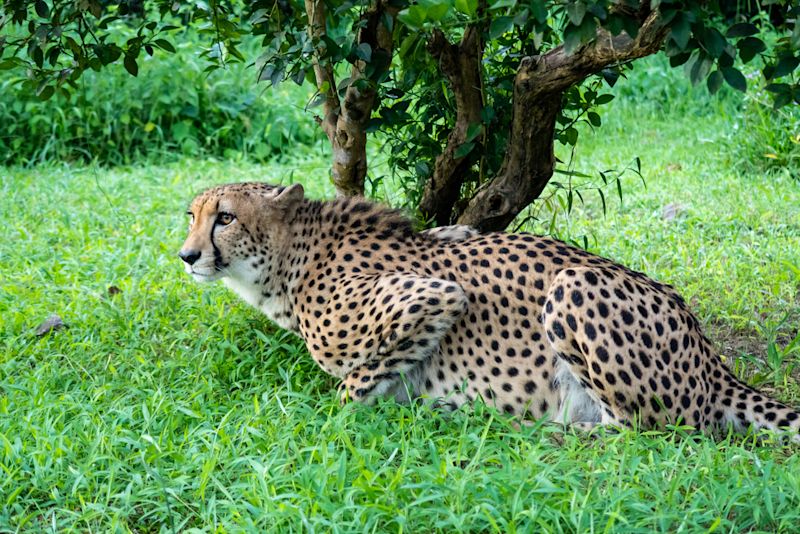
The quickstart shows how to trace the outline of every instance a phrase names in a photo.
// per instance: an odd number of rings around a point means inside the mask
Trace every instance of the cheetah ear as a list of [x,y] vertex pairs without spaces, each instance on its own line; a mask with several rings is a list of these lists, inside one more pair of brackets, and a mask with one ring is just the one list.
[[304,198],[304,189],[302,185],[298,183],[286,187],[278,192],[269,202],[272,207],[279,209],[288,213],[294,210]]

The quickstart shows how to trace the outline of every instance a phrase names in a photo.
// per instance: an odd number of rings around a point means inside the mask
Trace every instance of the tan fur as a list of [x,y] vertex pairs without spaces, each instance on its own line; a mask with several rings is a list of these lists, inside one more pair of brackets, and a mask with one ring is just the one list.
[[[313,358],[327,372],[342,379],[343,395],[367,403],[379,396],[392,396],[400,400],[425,396],[454,407],[480,399],[522,419],[547,416],[563,422],[638,424],[651,428],[678,421],[701,428],[731,424],[737,427],[800,428],[799,413],[743,384],[728,372],[681,297],[671,288],[613,262],[552,239],[525,234],[477,234],[467,226],[417,233],[403,215],[358,198],[323,202],[305,200],[300,185],[283,188],[252,183],[221,186],[199,195],[189,208],[195,219],[181,254],[190,273],[203,282],[219,278],[251,304],[304,339]],[[219,223],[221,211],[236,217],[227,226]]]

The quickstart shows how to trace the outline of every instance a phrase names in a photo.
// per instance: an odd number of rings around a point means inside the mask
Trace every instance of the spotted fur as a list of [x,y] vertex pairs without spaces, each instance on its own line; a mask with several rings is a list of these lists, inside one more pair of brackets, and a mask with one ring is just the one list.
[[613,262],[550,238],[526,234],[491,233],[479,236],[468,226],[418,233],[400,213],[358,198],[321,202],[304,199],[302,186],[276,187],[258,183],[224,185],[202,193],[191,204],[193,223],[182,253],[188,271],[200,281],[221,279],[233,290],[281,326],[300,334],[321,369],[341,379],[344,396],[367,403],[379,396],[392,396],[400,400],[425,396],[456,407],[480,399],[522,419],[548,417],[567,423],[637,424],[646,428],[681,423],[703,428],[732,424],[737,428],[791,429],[796,440],[800,424],[798,412],[745,385],[727,370],[682,298],[670,287]]

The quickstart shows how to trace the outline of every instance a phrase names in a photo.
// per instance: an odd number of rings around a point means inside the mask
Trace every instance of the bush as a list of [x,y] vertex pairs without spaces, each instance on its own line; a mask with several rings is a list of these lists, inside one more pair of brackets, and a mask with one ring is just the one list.
[[0,164],[28,164],[53,159],[69,161],[93,160],[106,164],[124,164],[145,159],[164,161],[180,155],[209,155],[230,158],[244,156],[259,162],[293,148],[297,144],[309,144],[322,135],[310,114],[302,106],[307,91],[288,83],[272,90],[255,83],[256,71],[241,64],[234,64],[207,74],[208,60],[199,56],[200,47],[195,39],[181,37],[177,54],[140,58],[138,77],[134,78],[119,65],[113,65],[101,72],[86,72],[73,98],[55,97],[45,103],[19,89],[19,78],[0,79]]
[[739,116],[733,126],[734,130],[731,140],[735,147],[730,152],[736,155],[732,162],[736,166],[751,172],[787,172],[795,178],[800,177],[800,108],[796,106],[786,106],[777,110],[773,108],[765,90],[762,88],[747,95]]

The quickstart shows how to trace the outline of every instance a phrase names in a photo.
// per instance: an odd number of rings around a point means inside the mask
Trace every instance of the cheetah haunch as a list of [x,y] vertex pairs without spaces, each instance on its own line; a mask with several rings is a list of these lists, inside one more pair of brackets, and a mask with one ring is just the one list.
[[456,407],[479,398],[505,412],[524,418],[549,417],[559,422],[632,424],[650,427],[679,422],[701,428],[732,424],[740,430],[749,427],[800,430],[800,414],[739,381],[726,368],[683,300],[672,288],[622,266],[550,238],[526,234],[495,233],[480,235],[464,226],[417,233],[402,214],[358,198],[323,202],[304,199],[302,186],[277,187],[258,183],[222,185],[200,194],[190,205],[190,233],[180,253],[187,271],[198,281],[220,280],[279,325],[301,335],[314,359],[327,372],[342,379],[343,395],[364,403],[384,395],[403,401],[426,395]]

